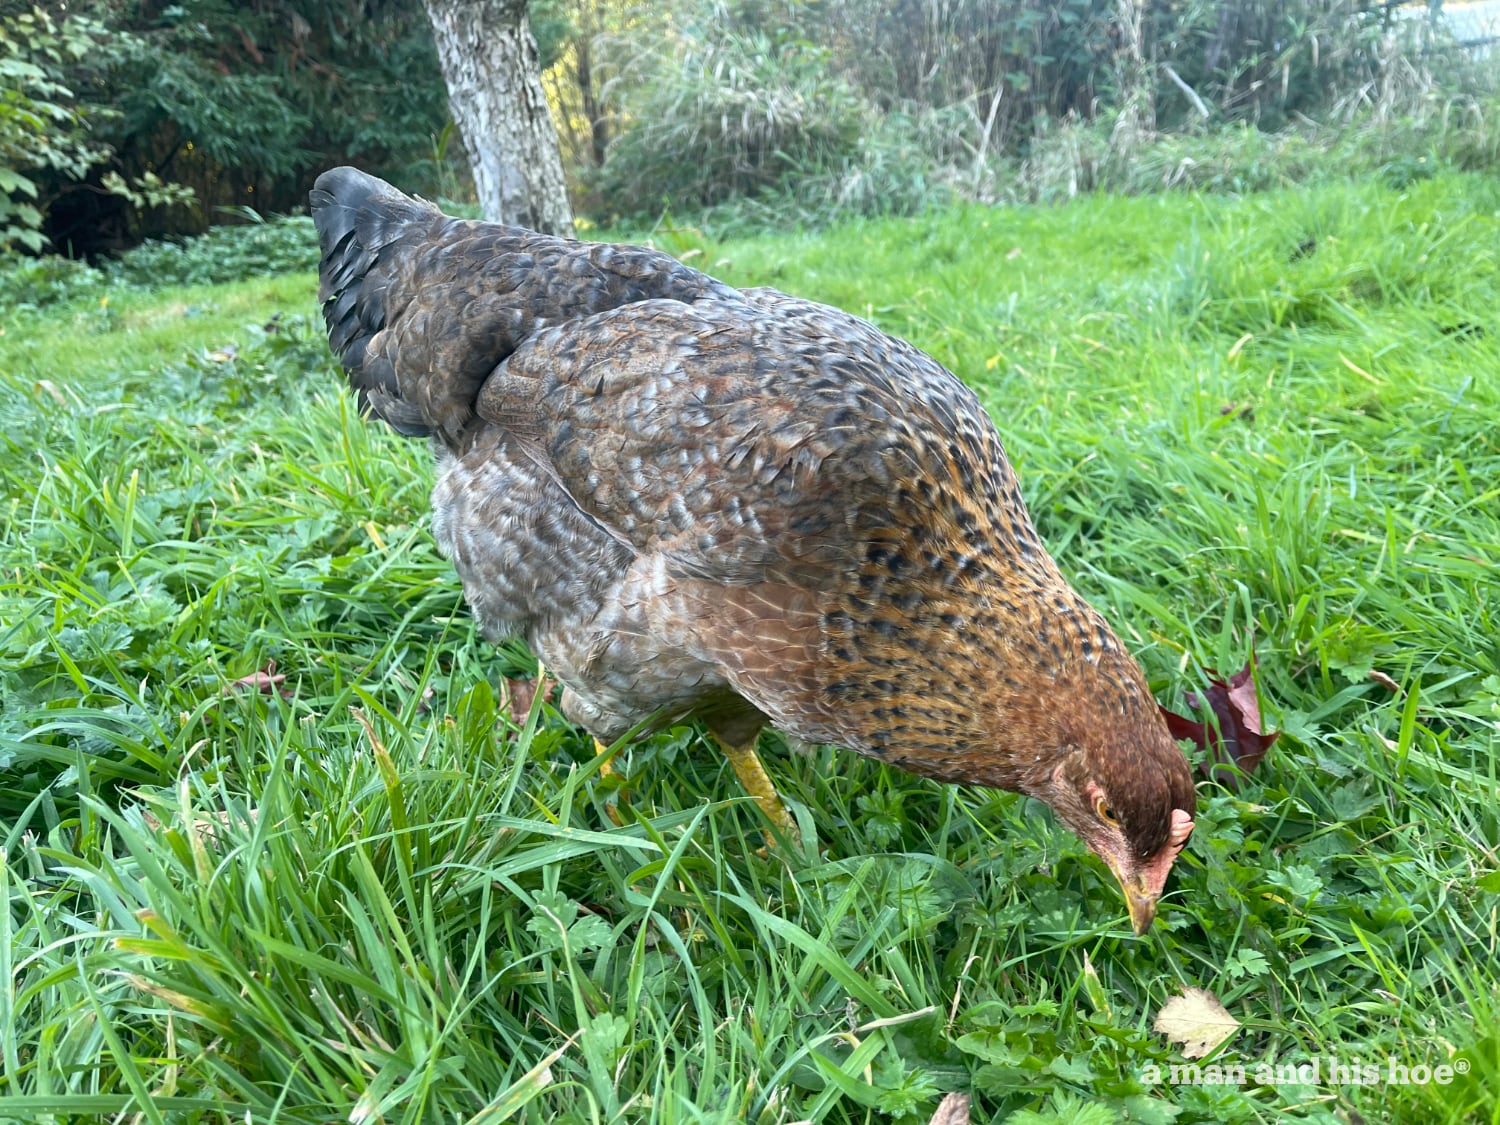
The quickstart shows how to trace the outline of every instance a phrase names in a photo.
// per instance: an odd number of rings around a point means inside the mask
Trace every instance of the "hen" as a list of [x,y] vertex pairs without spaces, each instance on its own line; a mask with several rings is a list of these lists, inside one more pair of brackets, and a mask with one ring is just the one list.
[[321,247],[320,292],[330,339],[363,408],[407,435],[431,435],[438,462],[432,529],[487,637],[523,636],[563,684],[562,712],[607,743],[644,721],[700,717],[770,820],[790,830],[793,824],[753,751],[764,724],[811,742],[836,744],[935,779],[1015,790],[1043,799],[1110,866],[1122,885],[1136,932],[1149,928],[1171,865],[1192,831],[1194,783],[1136,664],[1101,617],[1070,588],[1037,537],[995,428],[972,392],[930,356],[849,314],[769,289],[735,289],[651,249],[567,241],[517,228],[454,219],[355,169],[324,173],[310,195]]

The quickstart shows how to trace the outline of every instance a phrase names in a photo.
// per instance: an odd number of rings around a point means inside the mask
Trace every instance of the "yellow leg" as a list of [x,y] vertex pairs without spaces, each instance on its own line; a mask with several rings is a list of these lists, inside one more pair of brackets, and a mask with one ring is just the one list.
[[[762,813],[770,823],[785,832],[794,845],[801,846],[800,834],[795,821],[784,805],[772,781],[766,772],[756,752],[754,735],[747,744],[737,745],[711,733],[715,743],[728,760],[746,792],[755,799]],[[768,831],[767,844],[774,847],[775,838]]]
[[[618,797],[622,795],[629,796],[621,790],[614,798],[606,798],[604,805],[604,810],[610,821],[618,827],[622,825],[622,821],[618,812]],[[603,760],[600,765],[599,773],[601,777],[616,775],[610,760]],[[594,742],[597,756],[601,758],[609,752],[609,748],[595,737]]]
[[[615,774],[611,760],[606,760],[601,763],[599,771],[600,776],[611,776]],[[608,754],[610,748],[601,742],[599,739],[595,738],[594,743],[597,757],[603,757]]]

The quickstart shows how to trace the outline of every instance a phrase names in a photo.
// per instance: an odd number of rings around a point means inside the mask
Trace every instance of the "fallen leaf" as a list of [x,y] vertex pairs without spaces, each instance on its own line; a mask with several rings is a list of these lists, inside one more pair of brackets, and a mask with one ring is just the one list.
[[544,694],[544,699],[549,699],[558,682],[547,675],[540,684],[536,678],[515,679],[505,678],[501,681],[502,696],[499,710],[518,726],[525,723],[531,711],[539,686]]
[[1186,988],[1180,995],[1172,997],[1161,1008],[1153,1025],[1153,1030],[1166,1035],[1169,1041],[1180,1045],[1183,1056],[1189,1059],[1205,1057],[1235,1034],[1240,1024],[1224,1007],[1212,992],[1197,988]]
[[1263,727],[1254,685],[1252,660],[1225,682],[1216,671],[1208,670],[1209,685],[1204,697],[1189,691],[1184,698],[1190,706],[1211,711],[1218,727],[1195,721],[1158,705],[1173,738],[1191,740],[1210,755],[1206,770],[1207,776],[1231,789],[1237,789],[1239,774],[1252,774],[1269,748],[1277,739],[1279,732],[1266,732]]
[[49,396],[58,406],[68,406],[68,400],[55,384],[49,380],[43,379],[34,384],[34,389]]
[[970,1099],[969,1095],[961,1093],[950,1093],[944,1097],[928,1125],[969,1125],[970,1119],[969,1111]]
[[241,688],[249,688],[266,695],[275,693],[289,699],[293,694],[282,686],[287,676],[276,673],[276,663],[273,659],[268,661],[264,669],[243,676],[225,685],[221,690],[221,695],[228,695]]

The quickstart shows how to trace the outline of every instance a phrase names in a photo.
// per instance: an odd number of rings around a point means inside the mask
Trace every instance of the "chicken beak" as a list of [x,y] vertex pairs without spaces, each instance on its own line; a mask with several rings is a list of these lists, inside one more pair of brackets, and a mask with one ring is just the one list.
[[1146,885],[1145,876],[1140,874],[1129,876],[1125,875],[1111,862],[1111,868],[1119,882],[1127,904],[1133,930],[1136,936],[1143,936],[1148,932],[1154,920],[1158,898]]

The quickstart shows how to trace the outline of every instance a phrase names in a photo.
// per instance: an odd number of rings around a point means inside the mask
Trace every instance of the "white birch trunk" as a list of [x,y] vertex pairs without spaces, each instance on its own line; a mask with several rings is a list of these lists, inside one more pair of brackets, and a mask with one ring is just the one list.
[[465,144],[480,205],[486,219],[557,235],[573,236],[573,227],[555,127],[541,86],[537,47],[529,26],[526,0],[424,0],[449,96],[450,110]]

